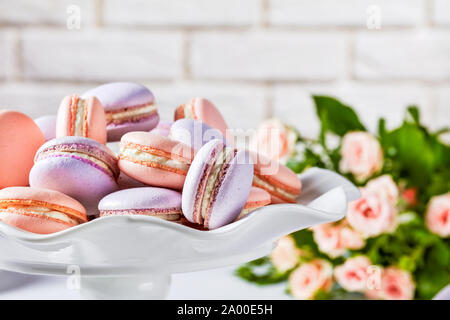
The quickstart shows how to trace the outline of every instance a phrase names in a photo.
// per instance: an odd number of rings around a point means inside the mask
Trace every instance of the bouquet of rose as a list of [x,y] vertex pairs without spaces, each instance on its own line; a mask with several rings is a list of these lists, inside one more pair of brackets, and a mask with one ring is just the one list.
[[384,299],[429,299],[450,282],[450,147],[441,141],[440,136],[449,131],[448,127],[432,133],[420,123],[419,108],[412,106],[408,107],[402,126],[388,131],[384,118],[379,120],[377,136],[368,132],[352,108],[331,97],[313,96],[321,128],[318,139],[310,139],[303,137],[294,130],[274,118],[264,123],[253,138],[252,144],[258,146],[258,151],[284,162],[298,174],[309,167],[319,167],[333,170],[345,176],[360,188],[362,197],[349,204],[346,218],[336,223],[326,224],[297,232],[280,240],[271,256],[253,261],[240,267],[235,273],[242,278],[257,284],[269,284],[287,280],[287,292],[297,299],[336,299],[359,298]]

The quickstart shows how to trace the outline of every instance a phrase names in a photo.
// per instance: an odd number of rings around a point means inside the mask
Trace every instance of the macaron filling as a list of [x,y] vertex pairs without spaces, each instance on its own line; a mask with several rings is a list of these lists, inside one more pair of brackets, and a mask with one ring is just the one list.
[[184,118],[189,119],[196,119],[195,113],[193,109],[192,105],[188,104],[184,104],[186,105],[183,105]]
[[110,164],[111,163],[115,162],[115,159],[111,156],[104,153],[100,151],[99,154],[95,154],[93,151],[86,147],[87,151],[82,149],[86,146],[79,146],[79,149],[73,146],[69,145],[63,145],[59,146],[54,146],[47,149],[43,150],[37,154],[35,161],[37,162],[43,159],[54,157],[69,157],[77,159],[89,164],[101,170],[116,180],[120,172],[118,168]]
[[229,165],[230,161],[234,158],[236,151],[231,148],[224,148],[219,151],[216,149],[211,158],[213,163],[206,166],[205,173],[200,183],[202,192],[197,195],[195,207],[197,212],[194,212],[194,220],[200,224],[204,224],[207,228],[210,215],[218,192]]
[[82,136],[87,137],[88,132],[87,123],[87,114],[88,110],[87,105],[87,101],[83,99],[80,99],[78,95],[73,95],[71,99],[70,112],[71,120],[71,124],[70,135],[75,136]]
[[293,202],[295,202],[298,196],[298,193],[293,193],[289,192],[284,189],[274,185],[262,179],[259,175],[255,174],[254,176],[253,183],[254,186],[259,187],[266,190],[267,191],[272,194],[275,194],[276,196],[280,196],[289,200]]
[[170,154],[164,154],[164,152],[153,149],[149,147],[144,146],[132,143],[127,143],[125,144],[121,144],[119,159],[125,160],[144,165],[151,167],[159,167],[167,169],[167,170],[186,175],[189,168],[189,163],[180,159],[170,158]]
[[0,202],[0,221],[3,214],[9,214],[28,215],[40,217],[58,221],[66,224],[73,225],[78,225],[86,221],[84,221],[78,218],[72,213],[73,209],[68,208],[38,201],[28,200],[16,200],[13,199],[9,200],[4,200]]
[[100,210],[100,216],[121,215],[142,215],[158,217],[159,218],[170,221],[176,221],[180,219],[182,213],[180,208],[168,208],[164,209],[138,209],[116,210]]
[[108,111],[105,112],[107,124],[112,126],[117,125],[128,122],[136,122],[143,119],[148,118],[152,116],[157,113],[157,106],[152,103],[150,104],[146,104],[138,106],[130,107],[123,108],[118,110]]

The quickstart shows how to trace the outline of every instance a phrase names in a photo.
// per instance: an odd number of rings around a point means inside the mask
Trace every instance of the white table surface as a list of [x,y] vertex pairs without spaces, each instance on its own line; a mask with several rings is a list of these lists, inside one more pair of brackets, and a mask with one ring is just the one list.
[[[285,293],[286,284],[284,283],[262,287],[251,284],[239,279],[232,274],[236,267],[228,267],[219,269],[173,275],[171,290],[167,299],[190,299],[194,300],[199,299],[212,299],[216,300],[227,299],[290,299]],[[50,300],[67,299],[81,299],[78,291],[67,289],[67,277],[37,276],[7,273],[0,273],[0,300],[17,299],[31,300],[36,299]]]

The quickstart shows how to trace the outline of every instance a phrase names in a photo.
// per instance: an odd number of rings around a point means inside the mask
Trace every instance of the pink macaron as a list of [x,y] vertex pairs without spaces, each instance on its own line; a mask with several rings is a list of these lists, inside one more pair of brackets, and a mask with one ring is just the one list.
[[0,191],[0,220],[18,228],[31,232],[41,234],[47,234],[61,231],[78,225],[87,221],[86,212],[85,208],[76,200],[62,193],[57,191],[39,188],[21,187],[9,187]]
[[265,156],[254,152],[250,152],[254,165],[254,175],[253,186],[266,190],[271,196],[271,203],[296,203],[297,199],[301,192],[302,185],[300,180],[296,174],[292,170],[275,160],[272,160]]
[[81,98],[76,94],[70,96],[66,96],[62,101],[58,110],[56,129],[56,137],[73,136],[79,136],[92,139],[104,144],[106,143],[106,120],[103,108],[99,100],[95,97],[91,97],[84,99]]
[[175,111],[174,120],[185,119],[191,119],[198,120],[205,123],[211,127],[216,129],[220,131],[224,137],[228,138],[227,135],[227,131],[228,127],[221,113],[212,102],[204,98],[193,98],[189,103],[180,105]]
[[254,187],[252,187],[249,196],[245,205],[240,214],[236,220],[240,219],[245,216],[257,209],[270,204],[271,202],[271,198],[270,194],[266,191],[260,188]]
[[40,129],[31,118],[22,113],[8,110],[0,110],[0,189],[12,186],[28,186],[28,176],[33,164],[34,155],[41,145],[45,143],[45,139],[43,134]]
[[187,173],[195,151],[190,147],[179,142],[166,137],[146,132],[131,132],[124,135],[121,140],[119,159],[119,167],[126,175],[148,185],[181,190],[183,186]]
[[219,140],[212,140],[199,149],[192,163],[185,181],[182,197],[182,207],[184,216],[188,221],[202,225],[208,229],[216,229],[232,222],[238,217],[245,205],[251,190],[253,175],[253,165],[247,151],[237,151],[224,145],[223,141]]

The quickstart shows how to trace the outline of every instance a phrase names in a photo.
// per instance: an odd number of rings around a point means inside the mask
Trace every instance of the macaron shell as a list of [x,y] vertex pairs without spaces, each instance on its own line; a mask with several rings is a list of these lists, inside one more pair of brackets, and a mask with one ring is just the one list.
[[56,115],[47,115],[34,119],[35,122],[41,130],[43,134],[46,141],[52,140],[52,139],[56,138],[56,119],[57,119]]
[[130,132],[122,137],[121,141],[121,145],[125,145],[128,143],[132,143],[153,148],[161,151],[165,153],[170,154],[172,159],[180,158],[184,159],[190,163],[193,159],[195,152],[192,148],[178,141],[165,137],[147,132]]
[[71,227],[74,226],[67,223],[61,222],[43,217],[5,212],[1,214],[1,220],[6,223],[15,227],[26,231],[35,233],[40,234],[48,234],[57,232],[62,231]]
[[222,184],[220,185],[208,222],[208,227],[210,230],[219,228],[232,222],[239,216],[247,201],[252,186],[253,174],[253,164],[248,162],[248,156],[246,151],[238,151],[236,154],[223,178]]
[[266,191],[260,188],[256,187],[252,187],[244,208],[248,208],[247,207],[251,208],[260,205],[265,205],[270,204],[271,200],[271,198],[270,194]]
[[169,137],[174,140],[176,140],[192,147],[196,150],[200,149],[204,145],[208,142],[212,140],[217,139],[222,141],[226,144],[228,143],[223,136],[219,131],[200,121],[192,119],[180,119],[175,122],[171,127]]
[[118,189],[118,185],[112,176],[82,160],[70,157],[50,157],[37,161],[30,173],[30,186],[35,187],[56,190],[74,198],[84,205],[88,212],[88,215],[96,215],[98,203],[106,194],[116,191]]
[[115,141],[119,141],[122,137],[125,134],[132,131],[147,131],[151,130],[157,126],[159,122],[159,117],[158,113],[155,113],[149,117],[140,119],[142,120],[130,122],[130,121],[119,124],[109,124],[107,127],[107,138],[109,142]]
[[99,210],[116,210],[139,209],[177,209],[181,211],[181,193],[169,189],[154,187],[144,187],[142,188],[137,188],[118,191],[105,196],[99,203]]
[[[86,100],[87,108],[87,117],[86,121],[87,125],[87,134],[86,138],[90,138],[106,145],[106,117],[102,106],[99,100],[95,97],[91,97]],[[56,137],[71,136],[71,129],[73,125],[70,108],[72,96],[66,96],[62,101],[58,110],[56,128]]]
[[40,129],[32,119],[22,113],[8,110],[0,110],[0,189],[12,186],[28,186],[28,176],[33,165],[34,154],[45,141],[44,136]]
[[217,129],[221,132],[224,137],[226,137],[228,127],[222,115],[216,107],[212,102],[206,99],[202,98],[194,98],[191,103],[192,106],[197,119],[198,119],[212,127]]
[[111,111],[123,109],[123,108],[154,103],[154,96],[150,90],[141,84],[129,82],[113,82],[96,87],[86,92],[81,96],[84,98],[94,96],[98,98],[106,111]]
[[100,101],[95,97],[90,97],[87,102],[87,106],[88,110],[87,115],[88,134],[87,138],[90,138],[99,142],[105,145],[107,141],[106,120],[105,113]]
[[272,160],[265,156],[254,152],[250,152],[253,161],[255,166],[255,173],[264,176],[269,176],[274,179],[287,186],[300,192],[301,188],[301,181],[293,171],[284,165],[277,161]]
[[153,186],[163,187],[180,190],[182,189],[186,176],[181,174],[166,170],[147,166],[132,162],[124,159],[120,159],[118,163],[121,171],[130,177],[140,182]]
[[192,223],[196,223],[194,217],[196,200],[200,191],[200,187],[201,181],[208,164],[212,164],[211,162],[212,154],[223,148],[223,144],[217,140],[212,140],[199,149],[190,167],[184,184],[182,196],[182,205],[183,213],[187,220]]
[[167,137],[169,136],[171,126],[173,125],[173,122],[163,121],[159,121],[158,125],[153,129],[150,132],[150,133],[159,135]]
[[76,211],[80,213],[80,217],[85,221],[86,210],[81,203],[74,199],[60,192],[54,190],[38,188],[22,187],[11,187],[0,190],[0,200],[14,199],[15,200],[28,200],[44,202],[50,204],[69,208]]

